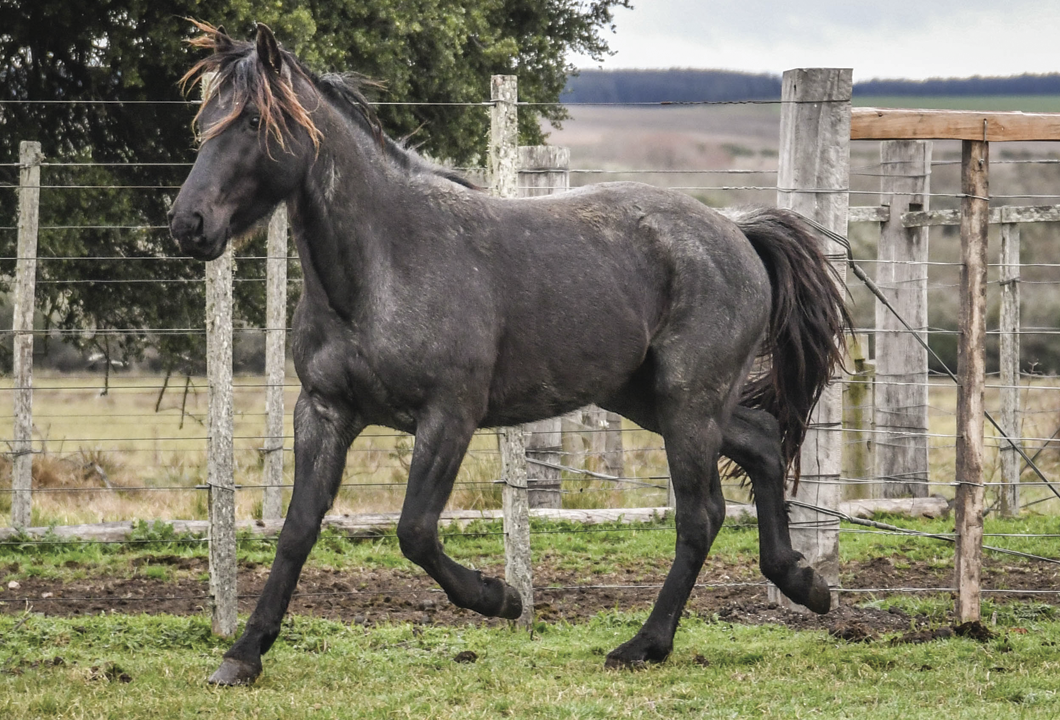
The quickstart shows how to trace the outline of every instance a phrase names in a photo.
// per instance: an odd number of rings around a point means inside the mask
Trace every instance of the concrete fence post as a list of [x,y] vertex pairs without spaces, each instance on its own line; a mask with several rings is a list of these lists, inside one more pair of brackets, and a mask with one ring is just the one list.
[[235,495],[233,453],[232,334],[233,249],[230,243],[222,256],[206,264],[206,313],[208,390],[207,451],[207,483],[209,495],[209,569],[213,632],[224,637],[232,637],[236,629],[237,594],[236,581]]
[[[1018,443],[1022,433],[1022,421],[1020,401],[1020,250],[1020,225],[1014,222],[1004,222],[1007,208],[1002,208],[1000,274],[999,282],[1001,287],[1000,348],[1001,411],[999,420],[1003,431],[1009,438]],[[1014,517],[1019,514],[1019,488],[1022,460],[1016,448],[1002,440],[1000,449],[1002,485],[999,491],[1001,516]]]
[[[505,539],[506,581],[521,593],[524,611],[515,623],[521,627],[530,627],[533,620],[533,593],[532,586],[526,451],[525,435],[522,427],[509,427],[500,429],[500,447],[502,463],[503,501],[503,516]],[[491,125],[489,149],[490,191],[501,199],[517,197],[518,166],[517,80],[515,76],[496,75],[491,78]]]
[[14,416],[13,437],[11,526],[18,529],[31,526],[32,484],[32,433],[33,425],[32,406],[35,291],[39,218],[41,149],[40,142],[20,142],[20,174],[16,273],[13,306],[13,334]]
[[262,515],[263,519],[276,519],[282,516],[284,453],[284,399],[287,291],[288,224],[286,206],[281,204],[274,212],[269,224],[267,240],[266,319],[266,427],[262,450],[264,457]]

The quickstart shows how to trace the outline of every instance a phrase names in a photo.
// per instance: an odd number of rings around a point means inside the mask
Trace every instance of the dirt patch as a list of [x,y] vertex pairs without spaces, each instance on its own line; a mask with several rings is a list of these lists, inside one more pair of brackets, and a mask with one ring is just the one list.
[[[138,560],[131,577],[107,577],[63,582],[32,577],[17,579],[17,586],[0,592],[0,612],[16,613],[31,605],[33,611],[56,616],[96,615],[102,613],[163,613],[185,615],[204,613],[209,607],[206,559],[162,555]],[[975,635],[977,628],[923,630],[928,620],[909,616],[901,611],[853,606],[866,595],[845,596],[840,606],[824,616],[789,610],[769,602],[763,579],[752,562],[728,562],[710,559],[687,606],[687,613],[739,624],[778,624],[797,629],[826,631],[840,641],[873,642],[882,634],[906,632],[898,642],[925,642],[937,638],[938,631]],[[453,606],[430,578],[418,570],[376,568],[341,571],[310,567],[304,571],[290,611],[367,626],[391,621],[449,626],[504,623]],[[665,575],[665,567],[606,574],[560,568],[546,560],[534,567],[536,619],[545,622],[579,622],[607,609],[636,610],[651,608]],[[880,558],[843,566],[843,587],[868,588],[952,587],[952,570],[934,567],[926,563]],[[1060,584],[1055,566],[1011,565],[989,561],[984,567],[984,586],[1010,590],[1051,590],[1056,594],[1036,595],[1035,600],[1060,603]],[[238,570],[239,612],[249,614],[267,579],[268,566],[242,561]],[[169,568],[175,579],[157,579],[143,574],[158,566]],[[503,576],[503,567],[482,567],[483,574]],[[872,595],[888,596],[887,590]]]

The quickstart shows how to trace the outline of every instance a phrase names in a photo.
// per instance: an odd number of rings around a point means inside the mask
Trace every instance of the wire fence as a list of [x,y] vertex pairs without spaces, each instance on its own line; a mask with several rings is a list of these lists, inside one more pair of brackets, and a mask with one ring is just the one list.
[[[61,371],[49,353],[33,381],[33,525],[42,526],[139,519],[205,518],[206,513],[207,392],[202,376],[166,376],[151,357],[129,364],[116,352],[102,357],[66,356],[75,371]],[[954,479],[956,388],[935,366],[915,378],[874,368],[883,337],[907,331],[878,324],[881,312],[856,278],[847,278],[859,334],[867,336],[860,370],[843,377],[845,426],[821,430],[843,433],[843,471],[835,481],[849,499],[883,496],[897,481],[910,481],[950,502],[959,483]],[[1025,260],[1014,264],[994,255],[988,266],[992,324],[988,338],[1016,337],[1017,378],[993,375],[986,389],[986,407],[1000,414],[1004,393],[1018,396],[1018,432],[1009,436],[1034,457],[1018,469],[1019,504],[1028,511],[1053,514],[1060,510],[1056,488],[1060,467],[1060,342],[1060,304],[1052,287],[1060,283],[1060,243],[1055,243],[1056,221],[1020,222]],[[79,254],[51,241],[84,233],[123,234],[154,239],[154,248],[168,244],[168,226],[140,216],[114,222],[85,214],[72,221],[55,198],[79,193],[137,197],[149,192],[172,198],[189,163],[42,162],[40,244],[36,284],[54,297],[84,287],[143,286],[148,292],[206,283],[203,271],[185,259],[156,254],[129,257],[101,246]],[[539,452],[538,467],[557,471],[564,508],[666,507],[668,471],[661,437],[596,411],[580,411],[565,418],[561,445]],[[286,409],[281,436],[264,434],[265,392],[276,385],[261,380],[260,339],[271,327],[246,320],[232,332],[248,358],[234,383],[236,513],[245,520],[261,515],[264,489],[291,490],[293,437],[291,413],[299,384],[290,372],[280,387]],[[876,256],[881,221],[871,219],[850,224],[855,259],[880,283],[882,268],[907,270],[916,277],[892,275],[888,292],[909,288],[927,298],[926,319],[916,330],[950,362],[958,329],[954,293],[961,267],[951,226],[924,224],[923,233],[932,232],[929,255],[918,260]],[[779,184],[699,183],[691,177],[776,177],[775,143],[766,142],[765,152],[734,149],[725,157],[754,167],[716,167],[580,165],[566,170],[571,186],[613,179],[648,181],[692,194],[714,205],[772,203]],[[352,446],[335,514],[397,511],[415,439],[386,429],[369,429]],[[894,163],[874,158],[878,143],[853,146],[849,188],[815,191],[848,194],[852,205],[873,209],[881,219],[893,198],[916,199],[915,212],[956,208],[967,195],[958,188],[960,162],[945,145],[919,174],[931,176],[930,189],[881,191],[880,182],[895,177]],[[1050,144],[1026,145],[990,163],[999,167],[991,200],[1008,207],[1018,202],[1055,203],[1060,195],[1040,192],[1060,180],[1060,159]],[[457,481],[452,507],[491,509],[501,505],[500,460],[495,431],[476,435]],[[111,339],[205,336],[205,326],[50,327],[46,314],[32,332],[38,347],[77,339],[86,347]],[[103,170],[115,174],[130,166],[160,173],[157,183],[49,181],[49,173]],[[987,432],[987,503],[995,508],[1012,479],[1002,477],[1006,437]],[[722,107],[780,106],[779,100],[742,102],[586,104],[586,108],[713,112]],[[999,325],[1003,274],[1015,266],[1023,313],[1016,328]],[[913,410],[926,416],[925,427],[899,428],[881,419],[880,395],[905,388],[921,394],[886,405],[888,414]],[[235,258],[238,267],[259,267],[279,257],[289,265],[288,293],[297,297],[301,282],[296,255],[272,256],[253,248]],[[14,275],[17,218],[0,219],[0,270]],[[282,483],[262,481],[263,449],[269,440],[281,444],[286,460]],[[845,515],[842,534],[878,533],[946,543],[952,535],[855,526]],[[888,469],[879,458],[913,446],[927,465],[909,474]],[[160,269],[137,276],[108,277],[88,269],[110,263],[136,267],[182,268],[179,274]],[[951,587],[840,588],[845,593],[946,593]],[[751,501],[740,480],[725,481],[726,498],[736,506]],[[12,424],[0,424],[9,466],[17,453]],[[1030,590],[983,589],[987,592],[1052,596],[1060,592],[1056,587]],[[0,481],[0,509],[10,518],[13,487]],[[0,391],[6,398],[23,389],[14,378],[1,379]],[[393,533],[349,534],[352,540],[392,541]],[[235,277],[238,286],[264,286],[265,275]],[[988,367],[1001,365],[1000,349],[988,341]],[[764,583],[706,583],[698,587],[764,587]],[[71,541],[20,537],[20,546]],[[488,111],[493,102],[442,104]],[[1047,537],[1042,534],[990,534],[994,538]],[[540,170],[523,174],[522,189],[537,188],[528,179]],[[47,598],[52,603],[96,600],[92,598]],[[1025,560],[1053,564],[1057,559],[1033,555]],[[19,330],[2,328],[8,346]],[[552,593],[575,587],[534,587]],[[271,538],[243,538],[239,542],[271,542]],[[420,592],[389,588],[376,594]],[[181,537],[168,543],[206,542]],[[670,525],[648,529],[673,533]],[[627,586],[654,590],[656,584]],[[0,185],[0,193],[19,189]]]

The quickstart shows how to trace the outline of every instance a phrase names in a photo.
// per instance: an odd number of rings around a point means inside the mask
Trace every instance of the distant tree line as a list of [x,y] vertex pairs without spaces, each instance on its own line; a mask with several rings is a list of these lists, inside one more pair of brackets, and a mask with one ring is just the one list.
[[[568,103],[694,102],[700,101],[717,102],[748,100],[777,100],[782,92],[780,75],[747,73],[719,70],[670,69],[666,70],[584,70],[578,75],[569,78],[561,99]],[[932,79],[922,81],[904,80],[873,80],[856,83],[853,89],[854,96],[972,96],[995,95],[1060,95],[1060,73],[1037,75],[1028,74],[1009,77],[983,77]]]
[[896,80],[874,80],[856,83],[853,90],[854,96],[989,96],[1022,95],[1060,95],[1060,73],[1038,75],[1029,74],[1007,77],[935,78],[922,81]]
[[668,70],[584,70],[578,75],[569,77],[561,101],[573,103],[609,103],[722,101],[779,99],[781,92],[781,77],[774,75],[745,73],[719,70],[672,69]]

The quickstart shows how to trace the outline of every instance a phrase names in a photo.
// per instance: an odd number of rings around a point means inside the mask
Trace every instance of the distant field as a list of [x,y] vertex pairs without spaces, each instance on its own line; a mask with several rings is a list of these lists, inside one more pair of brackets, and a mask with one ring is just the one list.
[[[34,480],[33,525],[72,524],[146,518],[206,518],[206,494],[198,489],[206,482],[206,379],[192,378],[185,398],[185,379],[173,380],[161,397],[162,376],[123,374],[112,375],[109,393],[102,394],[102,376],[39,373],[34,382]],[[358,437],[348,453],[344,484],[333,509],[333,513],[388,512],[400,509],[414,441],[411,436],[373,425]],[[624,485],[619,491],[608,481],[590,480],[578,473],[564,479],[564,507],[635,507],[665,504],[665,483],[650,479],[665,472],[665,460],[660,437],[628,425],[623,433],[625,474],[649,485]],[[264,385],[260,377],[239,375],[233,382],[235,482],[243,488],[237,495],[237,517],[261,517],[262,447],[265,419]],[[495,432],[483,430],[474,438],[460,471],[450,507],[463,509],[500,508],[500,460]],[[566,434],[565,464],[602,470],[592,447],[595,436],[585,431]],[[292,412],[298,392],[297,380],[291,376],[285,386],[285,484],[293,483]],[[10,460],[0,457],[0,526],[7,525],[10,509]],[[0,440],[12,437],[12,415],[0,416]],[[0,396],[11,388],[11,378],[0,379]]]
[[1014,96],[854,96],[853,106],[868,107],[918,108],[993,111],[1054,112],[1060,112],[1060,96],[1038,95],[1018,95]]

